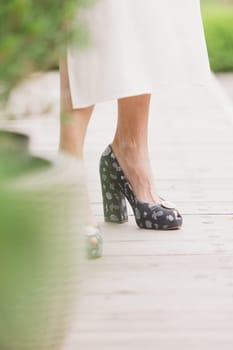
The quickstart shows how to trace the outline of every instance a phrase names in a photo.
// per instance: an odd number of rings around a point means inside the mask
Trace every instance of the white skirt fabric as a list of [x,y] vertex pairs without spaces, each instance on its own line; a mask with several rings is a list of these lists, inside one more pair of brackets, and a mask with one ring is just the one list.
[[210,70],[201,16],[199,0],[97,0],[96,4],[82,14],[91,35],[91,44],[85,49],[77,49],[73,48],[68,50],[67,58],[68,72],[73,108],[81,108],[109,100],[147,93],[154,93],[163,87],[167,86],[176,88],[193,85],[207,85],[210,79]]

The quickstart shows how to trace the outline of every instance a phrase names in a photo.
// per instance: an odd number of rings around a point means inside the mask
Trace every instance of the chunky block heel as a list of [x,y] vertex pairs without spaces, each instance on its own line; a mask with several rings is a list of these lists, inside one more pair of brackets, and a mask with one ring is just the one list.
[[129,181],[126,177],[110,145],[109,145],[103,153],[100,160],[100,175],[102,188],[104,215],[106,222],[122,223],[128,220],[127,208],[125,199],[127,199],[133,210],[136,222],[139,228],[159,230],[171,230],[180,228],[182,225],[182,217],[179,212],[172,203],[170,203],[160,197],[160,203],[146,203],[139,200],[135,195]]
[[100,162],[100,175],[102,192],[103,202],[104,218],[106,222],[123,223],[128,221],[128,216],[126,202],[125,197],[120,190],[115,180],[116,180],[114,174],[111,174],[108,161],[102,158]]

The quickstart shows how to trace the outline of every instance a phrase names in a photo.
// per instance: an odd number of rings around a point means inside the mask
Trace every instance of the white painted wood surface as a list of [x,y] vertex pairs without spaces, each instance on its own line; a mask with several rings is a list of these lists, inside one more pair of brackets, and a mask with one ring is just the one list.
[[[88,262],[81,286],[81,300],[75,323],[65,350],[155,350],[185,349],[194,350],[232,350],[233,346],[233,110],[229,100],[223,104],[223,98],[215,88],[209,90],[201,87],[184,91],[172,91],[160,92],[153,98],[151,110],[150,147],[156,185],[158,192],[177,204],[184,215],[184,226],[181,231],[165,232],[138,230],[131,215],[128,223],[121,225],[103,224],[100,185],[98,175],[98,160],[101,152],[111,140],[114,132],[116,110],[114,103],[108,103],[98,106],[91,122],[86,147],[86,165],[93,209],[102,227],[105,245],[103,259]],[[11,127],[27,130],[32,136],[32,148],[38,152],[56,151],[58,136],[58,118],[38,118],[14,122]],[[51,89],[56,88],[57,78],[51,81]]]

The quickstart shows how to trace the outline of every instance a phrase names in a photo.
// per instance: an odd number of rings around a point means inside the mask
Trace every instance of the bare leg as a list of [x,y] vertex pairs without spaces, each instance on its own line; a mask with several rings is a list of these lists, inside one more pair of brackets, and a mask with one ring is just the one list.
[[[60,151],[68,153],[78,158],[79,159],[83,159],[83,151],[85,138],[88,125],[90,119],[94,108],[94,106],[86,107],[88,108],[76,109],[74,110],[72,107],[70,89],[67,68],[66,60],[64,58],[60,64],[60,85],[61,107],[60,139]],[[96,222],[91,210],[90,206],[90,202],[88,199],[88,225],[96,225]]]
[[72,107],[70,90],[67,69],[67,65],[65,60],[63,60],[60,65],[60,85],[61,107],[60,147],[60,150],[67,152],[75,156],[80,159],[84,158],[83,157],[83,150],[86,133],[89,121],[93,112],[94,106],[89,107],[80,109],[73,109]]
[[153,183],[148,151],[148,125],[150,102],[151,94],[146,94],[137,96],[129,97],[118,100],[118,123],[114,139],[112,144],[113,150],[126,176],[129,180],[136,195],[141,200],[150,203],[158,203],[159,199],[155,191]]

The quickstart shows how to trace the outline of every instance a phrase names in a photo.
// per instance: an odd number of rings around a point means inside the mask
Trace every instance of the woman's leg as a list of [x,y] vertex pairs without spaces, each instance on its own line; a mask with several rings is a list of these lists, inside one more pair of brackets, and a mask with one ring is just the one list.
[[[67,64],[64,58],[60,63],[60,91],[61,111],[60,134],[60,151],[68,153],[78,158],[79,159],[83,159],[83,151],[85,138],[88,125],[90,119],[94,108],[94,106],[86,107],[88,108],[76,109],[74,110],[72,107],[70,89],[67,68]],[[96,222],[90,207],[90,202],[88,198],[88,225],[96,226]]]
[[160,201],[156,194],[153,183],[152,174],[149,158],[148,147],[148,125],[151,94],[142,95],[124,98],[118,100],[118,122],[116,131],[112,146],[114,152],[126,176],[129,180],[136,195],[140,200],[150,203],[155,203]]
[[60,64],[60,90],[61,112],[60,135],[60,150],[71,154],[75,156],[80,159],[84,158],[83,157],[83,150],[86,133],[89,121],[93,112],[94,106],[89,107],[80,109],[73,109],[72,107],[70,90],[66,60],[64,58]]

